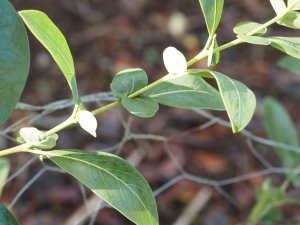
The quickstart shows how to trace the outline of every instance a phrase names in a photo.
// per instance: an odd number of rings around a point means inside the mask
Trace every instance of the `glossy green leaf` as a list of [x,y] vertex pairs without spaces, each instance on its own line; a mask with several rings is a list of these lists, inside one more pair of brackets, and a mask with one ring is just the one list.
[[124,70],[120,72],[114,77],[110,86],[114,96],[120,100],[123,96],[127,96],[132,93],[146,86],[148,82],[148,78],[147,75],[144,70],[137,68],[133,69],[130,69]]
[[300,14],[299,12],[291,11],[293,12],[288,12],[282,19],[278,21],[278,24],[294,29],[300,29]]
[[199,76],[191,75],[186,75],[178,76],[174,75],[174,76],[145,93],[145,95],[149,96],[155,99],[158,103],[172,107],[178,108],[193,109],[198,108],[220,110],[225,110],[221,97],[217,90],[212,87]]
[[300,59],[300,38],[294,37],[272,37],[270,38],[271,42],[271,45],[275,48],[289,55],[297,58]]
[[292,72],[298,75],[300,75],[300,60],[296,58],[289,56],[285,56],[283,57],[279,60],[278,65],[282,68]]
[[1,197],[2,191],[4,186],[8,175],[10,170],[10,163],[8,159],[4,158],[0,158],[0,195]]
[[141,225],[158,225],[158,218],[155,200],[149,185],[139,172],[126,161],[118,157],[108,153],[98,152],[90,152],[75,150],[56,150],[47,152],[43,151],[39,151],[40,153],[45,155],[57,165],[89,188],[97,195],[123,214],[123,215],[136,224]]
[[3,225],[19,225],[18,223],[11,212],[2,204],[0,204],[0,224]]
[[224,0],[199,0],[200,5],[204,16],[209,34],[212,36],[215,32],[220,22],[222,14],[224,2]]
[[[245,21],[245,22],[238,23],[233,29],[233,31],[235,34],[242,35],[246,35],[252,31],[259,28],[262,24],[261,24],[254,22],[249,21]],[[263,28],[263,29],[255,33],[257,35],[261,35],[266,33],[267,32],[267,28]]]
[[285,0],[270,0],[272,6],[277,15],[281,15],[285,13],[286,11],[286,5],[284,1]]
[[271,41],[267,38],[256,36],[239,35],[237,35],[237,38],[243,41],[244,42],[257,45],[267,45],[271,44]]
[[193,69],[195,70],[190,70],[191,73],[204,77],[213,78],[217,81],[218,87],[229,118],[231,123],[232,129],[234,133],[242,130],[250,121],[254,113],[256,105],[256,100],[255,96],[251,90],[246,86],[240,82],[236,80],[230,78],[221,73],[213,71],[197,69]]
[[159,108],[159,106],[156,100],[150,97],[146,96],[140,96],[132,99],[127,96],[123,96],[121,100],[122,104],[131,114],[141,117],[145,117],[147,118],[152,117],[155,115]]
[[248,218],[246,225],[253,225],[262,220],[272,209],[278,205],[278,202],[282,202],[285,198],[285,195],[279,188],[273,187],[270,179],[266,179],[263,184],[261,189],[259,191],[257,197],[257,201],[252,210],[249,217]]
[[0,11],[1,15],[0,26],[0,126],[4,124],[13,111],[23,91],[27,78],[29,70],[29,65],[30,61],[28,40],[25,28],[19,16],[11,4],[6,0],[0,0]]
[[56,62],[63,73],[72,91],[74,101],[77,103],[79,102],[79,98],[78,93],[76,81],[74,64],[71,52],[64,36],[58,28],[45,13],[35,10],[22,10],[24,11],[18,11],[24,22],[32,33],[49,52],[52,56]]
[[17,141],[21,143],[27,143],[33,146],[34,147],[42,149],[50,149],[56,146],[56,141],[58,140],[58,136],[57,134],[53,134],[49,136],[44,132],[41,131],[33,127],[24,127],[26,128],[21,128],[19,132],[20,136],[20,137],[17,138]]
[[[269,138],[275,141],[286,144],[295,146],[299,146],[299,142],[297,132],[295,128],[291,119],[288,114],[278,101],[270,97],[266,97],[263,102],[263,122]],[[288,151],[285,149],[277,147],[275,150],[282,163],[283,167],[288,168],[293,168],[297,166],[300,162],[300,156],[297,152]]]

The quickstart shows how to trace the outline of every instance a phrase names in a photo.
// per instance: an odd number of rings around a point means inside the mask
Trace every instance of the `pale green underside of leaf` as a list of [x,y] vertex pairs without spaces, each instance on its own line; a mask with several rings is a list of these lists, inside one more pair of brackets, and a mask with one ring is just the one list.
[[267,45],[271,44],[271,41],[267,38],[256,36],[251,36],[241,35],[237,35],[238,36],[236,37],[244,42],[257,45]]
[[56,151],[43,152],[49,159],[89,188],[97,195],[113,207],[119,211],[126,217],[136,224],[141,225],[158,225],[158,218],[155,200],[149,185],[139,172],[126,161],[118,157],[108,153],[96,152],[88,152],[76,150],[54,150]]
[[[295,3],[296,3],[294,7],[293,6],[292,10],[300,10],[300,1],[298,0],[288,0],[288,6],[290,6]],[[298,2],[298,3],[295,2],[299,1]]]
[[0,224],[3,225],[19,225],[18,223],[10,211],[2,204],[0,204]]
[[278,65],[282,68],[292,72],[298,75],[300,75],[300,60],[296,58],[289,56],[285,56],[283,57],[282,57],[278,63]]
[[74,101],[77,103],[79,102],[79,98],[78,93],[76,81],[74,64],[72,55],[69,48],[68,44],[64,36],[58,28],[45,13],[35,10],[22,10],[24,11],[18,11],[24,22],[32,33],[49,52],[52,56],[63,73],[71,89],[73,96]]
[[300,29],[300,14],[299,12],[295,12],[293,11],[288,13],[282,18],[282,19],[278,21],[279,24],[289,28],[296,29]]
[[130,69],[124,70],[120,72],[114,77],[110,86],[114,96],[119,99],[120,99],[124,96],[126,96],[146,86],[148,82],[148,78],[147,75],[144,70],[137,68],[133,68],[135,69]]
[[11,4],[6,0],[0,0],[0,74],[0,127],[4,124],[13,111],[22,93],[28,76],[30,59],[29,52],[29,46],[26,31],[21,19]]
[[[298,135],[296,130],[290,117],[281,104],[271,97],[266,97],[263,102],[263,122],[269,138],[275,141],[294,146],[299,146]],[[279,148],[275,148],[276,152],[282,163],[284,168],[293,168],[297,166],[300,162],[300,157],[299,153],[289,151],[285,149]]]
[[250,121],[254,113],[256,105],[256,100],[255,96],[252,91],[240,82],[230,78],[221,73],[213,71],[197,69],[193,69],[195,70],[190,70],[191,73],[196,74],[203,77],[214,78],[217,82],[221,96],[231,123],[232,129],[234,133],[242,130]]
[[[261,24],[254,22],[249,21],[245,21],[245,22],[238,23],[233,29],[233,31],[235,34],[242,35],[246,35],[252,31],[260,27],[261,25]],[[261,35],[266,33],[267,32],[267,28],[265,28],[255,33],[255,35]]]
[[285,13],[286,11],[286,5],[284,1],[285,0],[270,0],[272,6],[277,15],[281,15]]
[[224,2],[224,0],[199,0],[200,5],[204,16],[209,34],[212,36],[215,32],[220,22],[222,14]]
[[8,159],[4,158],[0,158],[0,197],[2,194],[3,188],[5,184],[6,180],[10,170],[10,163]]
[[221,97],[217,90],[212,87],[199,76],[191,75],[185,75],[176,77],[174,74],[174,77],[162,83],[145,93],[145,95],[154,98],[158,103],[172,107],[178,108],[191,109],[199,108],[206,109],[221,110],[225,110]]
[[154,116],[158,110],[159,108],[159,106],[156,100],[147,96],[140,96],[133,99],[132,99],[127,96],[123,96],[121,100],[122,104],[131,114],[141,117],[149,118]]
[[271,37],[269,38],[271,41],[271,45],[275,48],[289,55],[297,58],[300,59],[300,38],[294,37]]

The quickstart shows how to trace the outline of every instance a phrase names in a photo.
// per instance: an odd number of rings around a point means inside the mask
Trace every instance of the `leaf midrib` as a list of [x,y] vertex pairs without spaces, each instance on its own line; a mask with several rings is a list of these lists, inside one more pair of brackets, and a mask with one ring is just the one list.
[[[70,65],[69,61],[66,58],[62,53],[60,49],[56,44],[56,43],[49,39],[47,33],[45,33],[41,27],[32,19],[31,18],[31,22],[37,27],[39,31],[38,32],[42,33],[42,34],[55,48],[61,56],[62,56],[63,60],[66,64],[69,69],[69,72],[72,77],[75,73],[74,67]],[[36,37],[48,50],[53,57],[55,57],[54,54],[51,53],[51,49],[44,44],[41,38],[42,37]],[[34,28],[33,28],[28,24],[27,19],[25,23],[29,26],[28,27],[32,32]],[[70,83],[71,81],[69,77],[67,77],[68,82]],[[64,42],[67,40],[63,40]],[[22,10],[21,13],[22,15]]]
[[[53,153],[46,153],[48,154],[47,156],[51,155],[52,154],[53,156],[65,158],[70,159],[76,161],[78,161],[93,167],[98,168],[98,169],[103,171],[115,178],[117,180],[124,184],[124,186],[128,188],[137,198],[141,203],[148,215],[151,220],[151,225],[153,221],[152,218],[152,217],[149,212],[149,211],[143,202],[137,194],[129,187],[127,183],[124,182],[112,173],[105,169],[97,166],[97,165],[91,163],[83,160],[81,160],[77,158],[68,157],[64,155],[57,155]],[[74,153],[73,151],[72,153]],[[76,152],[75,153],[76,155]]]

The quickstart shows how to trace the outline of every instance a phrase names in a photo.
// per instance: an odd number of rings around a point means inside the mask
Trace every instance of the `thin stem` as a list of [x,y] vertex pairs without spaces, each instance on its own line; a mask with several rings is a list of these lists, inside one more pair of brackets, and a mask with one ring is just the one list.
[[60,124],[46,132],[47,133],[45,134],[49,136],[54,134],[72,125],[73,123],[74,125],[74,118],[70,117],[70,118],[66,120]]
[[23,144],[7,149],[0,151],[0,157],[3,156],[16,153],[21,152],[28,152],[29,148],[30,150],[31,145],[27,143],[26,143],[24,144]]

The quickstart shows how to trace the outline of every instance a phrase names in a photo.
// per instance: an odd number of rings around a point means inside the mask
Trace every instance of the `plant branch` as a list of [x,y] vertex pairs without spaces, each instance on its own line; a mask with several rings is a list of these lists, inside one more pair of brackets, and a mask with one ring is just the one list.
[[[144,93],[160,84],[169,79],[171,79],[176,76],[171,76],[168,74],[139,90],[129,95],[129,98],[134,98]],[[55,127],[46,132],[47,135],[51,135],[56,133],[74,124],[77,124],[78,122],[73,115],[71,117]],[[267,27],[275,23],[283,17],[294,5],[288,7],[286,13],[282,15],[278,15],[272,19],[253,30],[246,35],[250,36]],[[14,153],[27,151],[32,147],[24,144],[6,150],[0,151],[0,156],[8,155]],[[92,113],[94,115],[98,115],[109,110],[117,107],[121,105],[121,101],[117,100],[109,104],[97,109],[93,110]],[[205,58],[210,54],[206,46],[200,53],[186,63],[188,67]],[[242,43],[244,43],[242,40],[236,39],[214,49],[213,52],[219,52]],[[211,37],[209,37],[208,43],[211,42]]]

